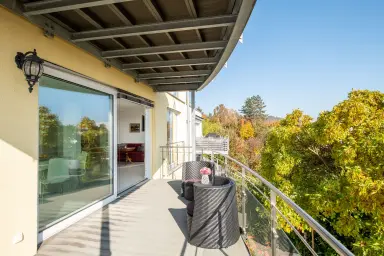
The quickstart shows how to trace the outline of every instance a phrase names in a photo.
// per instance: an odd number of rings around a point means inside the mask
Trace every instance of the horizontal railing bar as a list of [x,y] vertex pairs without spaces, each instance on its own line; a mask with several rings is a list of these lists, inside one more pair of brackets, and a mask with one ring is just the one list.
[[175,142],[168,143],[165,145],[171,145],[179,143],[186,143],[183,141],[177,141]]
[[160,146],[160,148],[187,148],[192,149],[192,146]]
[[[301,236],[301,235],[293,225],[280,210],[276,207],[272,205],[271,206],[275,208],[278,212],[293,230],[300,239],[304,244],[311,252],[313,255],[317,255],[317,254],[310,246],[305,240],[303,236]],[[250,182],[253,187],[258,190],[261,195],[267,200],[269,200],[270,199],[255,186],[251,182],[250,180],[246,178],[246,180]],[[233,174],[240,178],[243,177],[239,174],[236,174],[236,172],[233,172]],[[246,189],[251,193],[247,187]],[[260,201],[256,199],[258,201],[261,203]],[[221,159],[216,158],[219,160]]]
[[286,217],[277,207],[273,206],[271,207],[274,207],[279,214],[293,230],[295,233],[304,244],[311,253],[316,256],[318,255],[308,243],[305,239],[300,233]]
[[[317,254],[310,246],[301,235],[293,225],[279,209],[275,206],[271,205],[273,207],[274,207],[287,223],[289,224],[296,234],[302,241],[311,252],[313,255],[317,255]],[[269,200],[268,196],[263,193],[255,184],[253,184],[251,180],[246,177],[244,177],[249,183],[252,187],[256,189],[268,202]],[[235,174],[239,177],[243,177],[239,174],[236,174],[236,172],[233,172],[233,174]],[[218,158],[214,158],[217,160],[221,162],[223,162],[224,161]],[[248,188],[246,188],[249,192],[250,192]]]
[[273,185],[259,174],[242,163],[235,159],[229,156],[224,155],[219,152],[214,151],[214,153],[221,155],[226,158],[234,162],[256,177],[265,185],[274,192],[284,201],[300,216],[307,222],[309,226],[315,230],[335,251],[341,255],[353,256],[354,254],[351,252],[331,234],[307,213],[282,192]]

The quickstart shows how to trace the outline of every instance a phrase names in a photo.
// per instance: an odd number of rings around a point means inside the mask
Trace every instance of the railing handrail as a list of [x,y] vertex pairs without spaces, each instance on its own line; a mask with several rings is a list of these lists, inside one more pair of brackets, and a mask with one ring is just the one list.
[[339,241],[307,213],[287,196],[259,174],[255,171],[249,168],[249,167],[235,159],[229,156],[213,150],[213,154],[218,154],[234,162],[240,166],[260,180],[261,182],[275,193],[296,212],[300,216],[307,222],[309,226],[315,230],[335,251],[341,255],[353,256],[354,254]]
[[174,142],[168,143],[168,141],[166,145],[171,145],[181,143],[185,144],[184,143],[186,142],[182,141],[178,141]]
[[160,146],[161,149],[168,148],[180,148],[178,149],[188,148],[192,149],[192,146]]

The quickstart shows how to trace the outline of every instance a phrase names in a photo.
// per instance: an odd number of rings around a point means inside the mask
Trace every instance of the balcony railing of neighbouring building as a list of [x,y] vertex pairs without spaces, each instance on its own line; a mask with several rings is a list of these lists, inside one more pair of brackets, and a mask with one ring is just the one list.
[[196,138],[196,154],[211,154],[212,152],[213,151],[218,152],[222,154],[228,155],[229,151],[229,138],[219,137],[198,137],[200,138]]

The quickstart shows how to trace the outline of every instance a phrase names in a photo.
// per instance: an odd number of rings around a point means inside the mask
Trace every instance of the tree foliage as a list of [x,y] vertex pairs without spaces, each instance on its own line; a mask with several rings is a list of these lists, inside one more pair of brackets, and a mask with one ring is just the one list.
[[235,110],[227,108],[222,104],[221,104],[214,109],[214,113],[211,119],[215,122],[220,123],[223,127],[228,128],[236,128],[238,125],[239,115]]
[[[330,111],[321,113],[317,120],[312,122],[310,117],[297,110],[290,114],[268,133],[266,144],[262,152],[261,173],[321,223],[326,228],[358,255],[384,255],[384,111],[384,94],[377,91],[360,90],[349,93],[348,99],[338,104]],[[280,202],[278,202],[283,211],[300,231],[305,232],[308,228],[301,219]],[[284,227],[286,231],[290,232],[290,227]]]
[[[209,133],[215,133],[228,138],[230,143],[229,148],[230,155],[248,165],[252,168],[257,168],[260,162],[260,153],[263,146],[268,128],[268,126],[264,120],[260,119],[254,120],[246,119],[235,110],[227,108],[222,104],[214,108],[214,113],[203,121],[203,135],[207,135]],[[262,111],[264,111],[265,106],[263,102]],[[260,99],[262,103],[261,97]]]
[[265,108],[266,106],[263,101],[261,97],[258,94],[257,96],[253,96],[246,99],[240,111],[244,116],[246,119],[254,121],[257,120],[261,121],[265,120],[267,116],[265,112]]
[[254,137],[254,133],[255,133],[252,125],[251,122],[247,121],[241,124],[239,134],[240,132],[240,137],[246,140],[252,138],[250,137]]
[[220,123],[212,121],[208,119],[204,119],[202,123],[203,133],[204,137],[205,136],[210,133],[215,133],[222,136],[225,134],[224,130]]

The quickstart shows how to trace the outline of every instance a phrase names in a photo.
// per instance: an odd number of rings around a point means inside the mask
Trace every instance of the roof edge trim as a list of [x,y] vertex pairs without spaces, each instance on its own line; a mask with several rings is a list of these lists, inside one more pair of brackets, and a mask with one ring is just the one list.
[[238,42],[240,37],[243,32],[248,21],[251,15],[257,0],[243,0],[239,11],[237,20],[235,24],[231,35],[227,45],[218,63],[209,77],[205,81],[198,89],[199,92],[206,87],[216,76],[221,70],[229,58],[236,46]]

